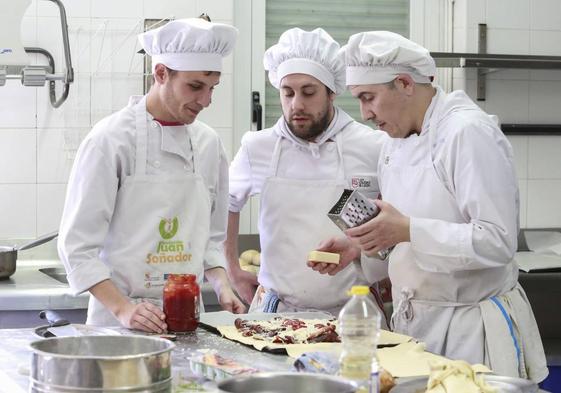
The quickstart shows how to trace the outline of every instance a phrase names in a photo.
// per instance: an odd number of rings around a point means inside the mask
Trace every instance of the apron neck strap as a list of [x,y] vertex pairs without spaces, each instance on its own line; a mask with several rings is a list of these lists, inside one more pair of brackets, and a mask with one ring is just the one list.
[[186,129],[186,134],[188,141],[188,147],[191,148],[192,153],[193,165],[193,172],[194,174],[198,174],[199,164],[200,163],[199,158],[199,151],[196,144],[196,140],[195,142],[191,134],[190,125],[185,124],[187,125],[184,125]]
[[135,173],[139,175],[143,175],[146,173],[147,155],[147,125],[146,96],[145,96],[135,105],[136,138],[136,162]]

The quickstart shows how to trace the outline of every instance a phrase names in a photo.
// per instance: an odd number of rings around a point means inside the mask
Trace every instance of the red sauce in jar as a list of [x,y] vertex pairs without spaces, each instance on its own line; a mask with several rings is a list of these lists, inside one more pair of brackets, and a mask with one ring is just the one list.
[[163,309],[168,327],[168,331],[175,332],[184,332],[193,331],[198,327],[199,313],[200,289],[196,281],[196,276],[192,274],[169,274],[164,288],[163,299]]

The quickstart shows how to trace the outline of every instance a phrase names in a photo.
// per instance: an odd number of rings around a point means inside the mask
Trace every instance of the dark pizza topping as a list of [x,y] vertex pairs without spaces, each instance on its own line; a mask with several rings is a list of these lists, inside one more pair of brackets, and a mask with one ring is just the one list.
[[315,332],[309,335],[307,341],[308,343],[331,342],[340,342],[340,338],[335,329],[335,325],[329,325],[324,327],[320,328]]
[[[305,320],[294,318],[288,318],[276,317],[268,321],[258,322],[237,318],[234,323],[239,332],[245,337],[251,337],[257,340],[268,341],[277,344],[298,344],[328,342],[340,342],[340,338],[336,331],[336,326],[333,320],[323,323],[313,321],[308,327]],[[300,331],[300,329],[309,329],[306,331]],[[291,334],[288,332],[296,332],[300,333]]]
[[282,326],[284,326],[293,329],[291,330],[296,330],[307,327],[306,323],[304,321],[297,319],[286,319],[282,321]]

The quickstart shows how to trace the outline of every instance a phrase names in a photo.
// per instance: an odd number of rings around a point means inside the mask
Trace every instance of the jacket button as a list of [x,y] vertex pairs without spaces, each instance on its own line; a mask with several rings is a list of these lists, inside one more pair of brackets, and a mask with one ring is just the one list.
[[153,162],[154,167],[159,168],[160,166],[160,162],[156,160],[156,161]]
[[152,121],[151,125],[152,125],[153,128],[157,128],[158,127],[158,123],[156,121]]

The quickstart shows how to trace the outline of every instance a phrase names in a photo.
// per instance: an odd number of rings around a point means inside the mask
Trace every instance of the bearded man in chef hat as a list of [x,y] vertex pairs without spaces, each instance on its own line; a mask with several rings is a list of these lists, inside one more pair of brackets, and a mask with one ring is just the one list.
[[335,274],[360,254],[375,255],[378,251],[395,246],[389,258],[394,308],[391,324],[395,331],[409,335],[426,343],[428,351],[473,363],[484,363],[498,374],[527,378],[540,382],[548,373],[539,332],[530,305],[522,288],[518,283],[518,268],[513,259],[517,246],[519,203],[512,148],[493,118],[484,112],[462,91],[447,93],[432,84],[436,69],[434,60],[427,49],[397,34],[383,30],[354,34],[340,52],[346,67],[346,82],[353,96],[358,99],[363,118],[373,122],[392,138],[383,148],[378,169],[382,199],[375,202],[380,209],[379,215],[363,225],[346,231],[347,238],[325,241],[321,249],[341,253],[343,260],[336,269],[312,264],[319,272]]
[[74,293],[91,292],[87,323],[96,325],[121,326],[160,333],[167,329],[166,317],[161,308],[164,281],[169,273],[187,273],[195,275],[200,286],[205,275],[212,284],[222,307],[233,312],[245,312],[245,306],[235,295],[227,278],[222,247],[227,221],[228,166],[225,151],[216,132],[195,117],[210,104],[213,91],[219,83],[223,57],[232,51],[238,31],[234,27],[198,19],[179,19],[139,35],[139,40],[147,55],[152,57],[154,83],[147,95],[132,97],[127,107],[99,122],[80,146],[70,178],[58,242],[59,253],[67,271],[70,285]]
[[[334,105],[335,97],[345,90],[344,64],[338,56],[339,45],[327,32],[319,28],[309,32],[295,27],[282,33],[278,42],[267,50],[264,56],[264,65],[272,85],[279,90],[282,115],[272,127],[258,132],[248,132],[243,136],[240,148],[230,166],[230,210],[226,250],[230,277],[238,292],[246,302],[251,303],[250,310],[269,312],[319,310],[336,314],[348,299],[346,292],[350,287],[380,280],[387,276],[386,266],[368,266],[372,271],[364,272],[359,264],[354,264],[337,276],[319,276],[307,267],[308,254],[317,248],[319,241],[340,231],[326,216],[345,188],[356,188],[374,199],[378,192],[376,168],[379,153],[385,135],[355,121],[341,109]],[[237,243],[239,213],[249,197],[260,193],[259,229],[261,250],[261,264],[257,278],[239,267]],[[259,289],[254,297],[255,289],[259,282]]]

